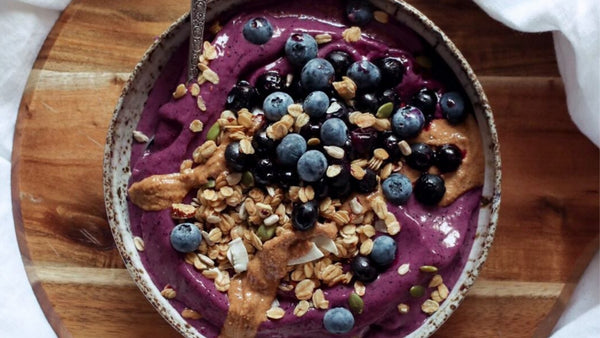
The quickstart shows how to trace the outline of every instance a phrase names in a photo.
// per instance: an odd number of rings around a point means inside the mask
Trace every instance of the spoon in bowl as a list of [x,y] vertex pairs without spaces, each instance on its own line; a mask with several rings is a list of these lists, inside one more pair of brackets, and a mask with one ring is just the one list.
[[206,17],[207,0],[191,0],[190,13],[190,40],[188,74],[188,83],[190,83],[197,80],[199,74],[198,61],[202,51],[204,30]]

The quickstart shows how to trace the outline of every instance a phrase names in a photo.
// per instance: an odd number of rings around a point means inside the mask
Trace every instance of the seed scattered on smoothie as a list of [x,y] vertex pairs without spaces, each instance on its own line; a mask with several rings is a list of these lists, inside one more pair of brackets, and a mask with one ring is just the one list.
[[398,305],[397,308],[400,314],[407,314],[409,312],[410,308],[408,304],[406,304],[402,303]]
[[332,41],[332,37],[331,35],[327,33],[322,33],[324,34],[319,34],[315,35],[315,39],[316,41],[319,45],[327,43]]
[[203,48],[202,57],[203,55],[206,60],[215,60],[218,56],[216,48],[208,41],[204,41],[203,44]]
[[425,289],[423,286],[417,285],[415,285],[410,288],[409,292],[412,297],[419,298],[424,296],[425,294]]
[[430,288],[436,288],[443,283],[443,279],[441,275],[437,274],[433,276],[428,286]]
[[283,318],[285,314],[285,312],[282,308],[278,307],[272,307],[274,308],[270,308],[266,313],[266,315],[269,319],[273,319],[275,320]]
[[161,295],[166,299],[174,299],[176,296],[176,292],[170,285],[166,285],[161,292]]
[[133,239],[134,245],[138,251],[143,252],[145,248],[144,242],[142,238],[135,235]]
[[305,300],[300,300],[294,309],[294,315],[298,317],[301,317],[305,315],[308,311],[310,307],[310,303],[309,302]]
[[189,128],[192,132],[201,132],[203,129],[203,125],[202,121],[196,119],[191,122]]
[[418,269],[422,272],[429,273],[436,273],[438,270],[438,268],[434,266],[428,265],[423,265]]
[[352,293],[349,295],[348,302],[349,306],[352,311],[357,314],[362,314],[362,313],[364,309],[364,302],[360,296],[356,293]]
[[318,289],[316,290],[315,290],[312,296],[312,301],[314,305],[316,308],[325,310],[329,308],[329,301],[326,299],[322,289]]
[[179,99],[184,96],[187,92],[187,88],[186,88],[185,84],[179,84],[176,88],[172,95],[174,99]]
[[134,130],[133,133],[133,137],[136,142],[143,143],[148,143],[150,140],[150,138],[142,132],[137,130]]
[[373,14],[374,19],[379,22],[385,24],[389,22],[389,14],[383,11],[374,11]]

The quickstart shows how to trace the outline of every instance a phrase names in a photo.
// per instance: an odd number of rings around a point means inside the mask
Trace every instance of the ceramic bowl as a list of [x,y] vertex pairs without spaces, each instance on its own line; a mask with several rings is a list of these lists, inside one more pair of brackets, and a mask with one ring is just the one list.
[[[189,38],[189,17],[185,15],[175,22],[149,49],[135,68],[122,93],[115,110],[108,133],[104,159],[104,185],[105,201],[108,218],[115,242],[129,272],[144,295],[157,310],[174,328],[186,337],[203,337],[198,331],[186,322],[161,294],[145,269],[135,246],[130,227],[127,202],[127,185],[130,174],[130,161],[132,142],[132,134],[137,124],[149,93],[163,66],[177,48]],[[498,141],[491,109],[481,86],[475,75],[465,59],[448,37],[431,21],[413,7],[400,1],[373,0],[374,5],[385,11],[417,32],[430,44],[452,69],[475,108],[475,116],[480,129],[485,155],[485,182],[483,188],[483,201],[479,215],[476,237],[463,271],[447,299],[441,305],[438,311],[427,319],[425,323],[412,333],[411,337],[425,337],[430,335],[444,323],[462,301],[475,280],[492,243],[497,222],[500,199],[501,166]],[[248,1],[242,0],[209,1],[207,16],[208,22],[225,11]]]

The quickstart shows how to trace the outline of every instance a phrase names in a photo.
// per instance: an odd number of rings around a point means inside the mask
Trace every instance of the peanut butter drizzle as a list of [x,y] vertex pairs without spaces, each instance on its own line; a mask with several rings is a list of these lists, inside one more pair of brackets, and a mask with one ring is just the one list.
[[224,338],[253,337],[255,336],[261,323],[266,320],[266,313],[275,298],[280,281],[287,272],[287,263],[292,259],[298,258],[304,255],[309,251],[311,246],[309,240],[320,235],[324,235],[330,238],[334,239],[338,228],[332,223],[319,224],[310,232],[301,232],[286,230],[281,234],[265,243],[262,250],[255,255],[248,265],[248,270],[244,273],[233,278],[228,293],[228,298],[230,303],[227,317],[219,337]]
[[210,177],[215,177],[222,172],[226,170],[224,155],[227,143],[221,143],[213,155],[208,160],[205,164],[196,167],[183,173],[176,173],[161,175],[153,175],[131,185],[128,192],[130,198],[133,203],[144,210],[151,211],[155,211],[169,208],[172,204],[181,202],[191,189],[197,188],[206,183]]
[[[473,188],[483,185],[484,175],[484,156],[482,148],[482,143],[479,129],[474,117],[470,115],[463,124],[457,125],[451,125],[444,119],[436,119],[432,121],[428,129],[422,131],[420,135],[412,141],[425,143],[431,146],[440,146],[444,144],[454,144],[466,153],[461,165],[455,172],[440,174],[445,182],[446,192],[439,204],[441,206],[446,206],[450,204],[457,198],[465,192]],[[421,172],[413,169],[406,165],[400,171],[414,183],[419,177]],[[430,167],[429,172],[433,174],[439,174],[436,167]]]

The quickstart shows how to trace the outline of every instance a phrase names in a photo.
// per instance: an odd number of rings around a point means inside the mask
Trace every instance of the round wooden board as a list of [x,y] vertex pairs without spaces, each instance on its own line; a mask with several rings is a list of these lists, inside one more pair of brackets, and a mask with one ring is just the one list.
[[[144,299],[127,273],[113,242],[106,219],[102,193],[102,163],[105,135],[115,104],[129,73],[156,36],[187,10],[188,2],[148,0],[75,0],[64,12],[49,35],[34,66],[21,104],[14,143],[12,188],[15,220],[22,254],[34,290],[52,326],[60,336],[91,337],[178,336]],[[441,2],[409,0],[442,28],[459,47],[479,76],[495,113],[503,159],[503,203],[495,242],[481,276],[461,307],[439,331],[436,336],[518,336],[544,335],[552,325],[568,291],[598,243],[599,199],[599,150],[576,130],[567,113],[563,86],[556,67],[551,34],[519,34],[492,20],[471,2],[452,0]]]

